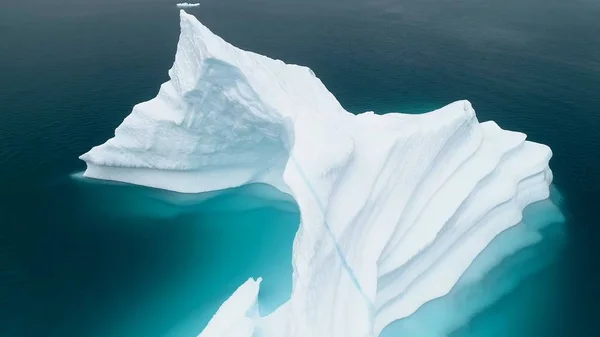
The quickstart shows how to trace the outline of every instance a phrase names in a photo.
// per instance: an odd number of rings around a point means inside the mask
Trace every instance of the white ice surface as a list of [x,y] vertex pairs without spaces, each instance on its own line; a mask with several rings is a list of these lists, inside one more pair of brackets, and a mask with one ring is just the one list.
[[185,2],[183,3],[178,3],[177,6],[179,8],[189,8],[196,7],[200,6],[200,3],[189,3]]
[[547,165],[552,153],[547,146],[525,141],[525,134],[503,130],[492,122],[479,123],[469,101],[458,101],[430,113],[419,115],[365,113],[357,115],[347,112],[309,68],[289,64],[231,46],[190,15],[181,10],[181,34],[169,81],[162,85],[156,98],[139,104],[115,131],[115,136],[81,156],[88,166],[84,176],[132,183],[182,192],[203,192],[257,182],[268,183],[295,197],[301,213],[301,223],[293,245],[293,291],[289,301],[269,317],[252,317],[247,310],[255,300],[258,283],[243,285],[219,310],[201,336],[251,336],[256,329],[265,337],[355,337],[376,336],[392,321],[409,316],[426,303],[449,292],[476,257],[498,234],[520,222],[524,206],[548,197],[552,174]]
[[260,278],[257,280],[249,279],[235,291],[233,295],[225,301],[203,331],[197,337],[214,337],[223,336],[250,337],[254,334],[255,324],[254,319],[258,312],[257,300],[258,298],[259,287],[262,280]]

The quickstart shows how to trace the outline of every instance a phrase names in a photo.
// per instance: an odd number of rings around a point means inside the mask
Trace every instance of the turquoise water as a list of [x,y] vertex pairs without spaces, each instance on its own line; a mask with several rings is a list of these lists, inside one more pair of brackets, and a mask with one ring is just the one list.
[[[248,277],[263,276],[262,310],[268,312],[284,300],[291,288],[291,247],[299,216],[293,202],[269,188],[255,186],[214,194],[189,196],[138,187],[83,181],[76,176],[85,166],[76,157],[107,139],[136,103],[154,97],[172,62],[178,35],[178,13],[172,0],[85,0],[27,1],[4,0],[0,4],[0,337],[195,336],[223,300]],[[495,119],[502,127],[529,133],[530,139],[550,145],[554,152],[552,166],[565,222],[545,220],[554,211],[533,208],[522,227],[497,244],[499,251],[510,251],[513,240],[531,235],[537,223],[547,224],[540,232],[544,239],[498,265],[476,286],[456,291],[457,303],[452,296],[425,307],[410,321],[401,322],[386,333],[417,336],[449,331],[452,337],[531,336],[550,337],[597,336],[600,298],[599,231],[597,224],[598,187],[600,111],[600,5],[593,1],[481,1],[467,0],[449,1],[325,0],[205,0],[200,8],[189,10],[214,31],[236,45],[291,62],[310,66],[348,110],[359,112],[367,110],[422,112],[465,97],[471,100],[481,120]]]
[[[291,245],[300,220],[296,205],[289,197],[266,185],[254,185],[226,191],[196,195],[182,195],[170,192],[120,184],[85,181],[76,176],[62,179],[47,187],[37,196],[45,208],[37,208],[49,221],[46,226],[37,225],[38,235],[29,232],[30,228],[23,228],[22,238],[37,239],[22,243],[20,248],[29,251],[33,258],[27,259],[23,251],[14,252],[17,264],[13,272],[18,284],[11,284],[3,277],[3,284],[13,286],[2,316],[13,322],[2,321],[3,326],[13,330],[3,330],[2,336],[29,336],[42,329],[55,336],[194,336],[199,333],[223,301],[249,277],[263,277],[260,298],[262,312],[269,313],[282,303],[291,290]],[[28,297],[19,296],[14,290],[28,292]],[[21,316],[20,308],[28,310],[30,316]],[[30,216],[22,215],[21,219],[30,220]],[[66,218],[59,223],[52,220]]]

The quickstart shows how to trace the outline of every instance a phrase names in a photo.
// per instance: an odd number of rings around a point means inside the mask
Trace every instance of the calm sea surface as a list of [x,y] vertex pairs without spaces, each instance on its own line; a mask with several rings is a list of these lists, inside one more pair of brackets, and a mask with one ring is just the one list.
[[[179,31],[178,12],[172,0],[1,0],[0,5],[0,337],[114,337],[195,336],[224,299],[248,277],[263,276],[262,310],[269,312],[284,300],[291,288],[291,244],[300,219],[295,204],[265,186],[250,186],[215,194],[188,196],[133,186],[92,182],[77,177],[85,165],[76,157],[110,137],[134,104],[154,97],[172,64]],[[356,112],[423,112],[462,98],[471,100],[481,120],[493,119],[505,128],[526,132],[530,139],[550,145],[555,153],[551,165],[555,175],[555,199],[567,221],[545,227],[542,241],[505,261],[466,294],[456,294],[460,308],[473,312],[461,321],[440,301],[423,308],[418,317],[385,332],[390,336],[432,337],[448,323],[453,337],[596,337],[600,335],[600,226],[597,215],[600,201],[600,3],[594,0],[454,0],[317,0],[204,0],[200,7],[188,10],[215,32],[237,46],[290,62],[310,66],[347,109]],[[527,226],[535,226],[555,211],[541,206],[530,211]],[[506,234],[506,243],[525,237],[516,232]]]

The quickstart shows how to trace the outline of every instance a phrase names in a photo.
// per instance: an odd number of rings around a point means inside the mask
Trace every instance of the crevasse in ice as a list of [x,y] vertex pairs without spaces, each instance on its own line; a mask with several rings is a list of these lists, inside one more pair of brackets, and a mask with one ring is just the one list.
[[521,222],[523,207],[549,196],[551,150],[546,146],[525,140],[526,134],[503,130],[493,122],[479,122],[469,101],[459,101],[422,115],[364,113],[356,115],[347,112],[310,69],[238,49],[211,32],[192,16],[181,10],[181,33],[169,81],[163,84],[156,98],[139,104],[115,131],[115,136],[80,157],[88,164],[84,176],[192,193],[229,188],[255,182],[270,184],[294,197],[302,214],[293,249],[293,290],[290,300],[272,314],[262,318],[255,308],[260,280],[249,279],[225,302],[200,336],[261,336],[270,337],[377,336],[390,322],[409,316],[426,303],[447,294],[478,255],[499,233]]

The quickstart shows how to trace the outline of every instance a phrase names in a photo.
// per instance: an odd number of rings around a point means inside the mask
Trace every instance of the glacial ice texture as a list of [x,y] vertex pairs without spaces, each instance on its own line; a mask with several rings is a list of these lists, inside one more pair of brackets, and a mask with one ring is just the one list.
[[290,300],[270,315],[262,317],[255,309],[260,280],[250,280],[240,287],[220,309],[200,336],[264,336],[269,337],[378,336],[391,322],[410,316],[425,304],[450,292],[470,265],[497,235],[520,222],[525,206],[548,197],[552,175],[548,165],[552,150],[544,145],[526,141],[526,134],[504,130],[493,122],[479,122],[469,101],[459,101],[422,115],[364,113],[355,115],[346,111],[309,68],[287,63],[233,47],[189,15],[181,10],[181,33],[169,81],[163,84],[156,98],[139,104],[115,131],[115,136],[80,157],[88,164],[84,176],[192,193],[223,189],[255,182],[268,183],[295,198],[302,216],[293,249],[293,289]]

